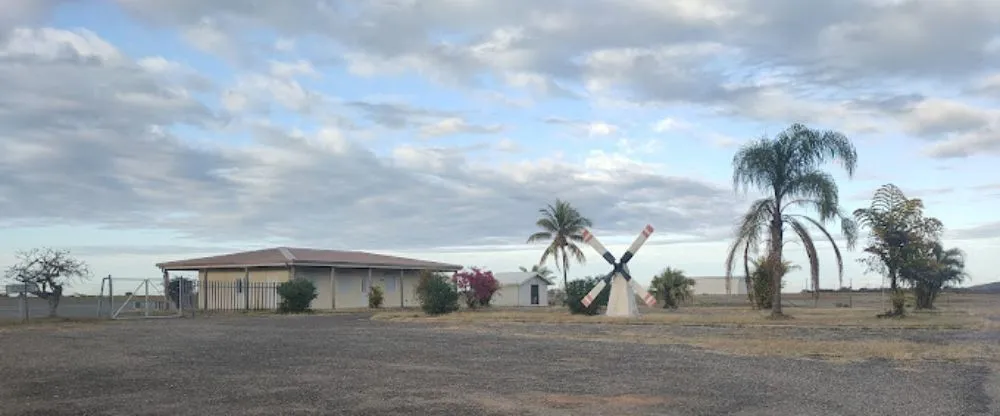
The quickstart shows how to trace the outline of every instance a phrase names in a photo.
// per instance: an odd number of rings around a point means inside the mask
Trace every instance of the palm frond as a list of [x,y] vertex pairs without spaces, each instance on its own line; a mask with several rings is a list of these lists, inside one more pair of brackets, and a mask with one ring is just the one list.
[[802,215],[791,215],[792,217],[804,219],[812,223],[819,231],[823,233],[826,238],[830,242],[835,254],[838,270],[838,289],[843,286],[843,260],[841,252],[835,240],[822,224],[810,217]]
[[786,220],[802,242],[806,252],[810,265],[810,272],[811,280],[814,291],[814,298],[818,299],[819,295],[819,263],[818,254],[811,236],[805,226],[796,219],[789,217]]
[[552,238],[552,232],[543,231],[541,232],[537,232],[533,234],[527,239],[527,243],[532,243],[540,241],[551,240]]

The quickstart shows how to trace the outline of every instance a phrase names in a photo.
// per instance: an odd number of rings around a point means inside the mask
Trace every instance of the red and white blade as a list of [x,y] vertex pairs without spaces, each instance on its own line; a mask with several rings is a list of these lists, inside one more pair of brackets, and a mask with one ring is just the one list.
[[589,307],[592,302],[598,297],[606,285],[605,280],[602,279],[586,296],[584,296],[581,302],[585,307]]
[[634,241],[628,250],[634,256],[641,246],[647,241],[650,236],[654,231],[654,229],[651,225],[647,224]]
[[655,297],[633,279],[630,280],[630,284],[635,294],[639,296],[643,301],[646,305],[651,307],[656,305],[656,301]]
[[[588,229],[584,229],[582,233],[583,241],[589,245],[593,248],[603,257],[607,259],[610,255],[609,251]],[[609,262],[613,263],[613,259]]]

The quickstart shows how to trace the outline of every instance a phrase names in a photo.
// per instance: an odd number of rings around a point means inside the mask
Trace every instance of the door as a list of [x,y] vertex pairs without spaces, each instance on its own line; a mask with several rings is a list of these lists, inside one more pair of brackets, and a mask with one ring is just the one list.
[[530,286],[530,301],[531,305],[538,305],[539,303],[539,285],[535,284],[534,284]]

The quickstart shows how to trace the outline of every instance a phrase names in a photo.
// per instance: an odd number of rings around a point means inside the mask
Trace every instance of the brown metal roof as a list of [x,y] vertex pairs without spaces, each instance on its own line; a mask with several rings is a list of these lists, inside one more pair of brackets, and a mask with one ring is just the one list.
[[235,268],[269,266],[302,265],[320,265],[324,266],[390,268],[424,269],[442,271],[459,271],[463,266],[356,251],[345,251],[282,247],[276,247],[267,249],[234,253],[223,255],[166,262],[155,264],[158,268],[170,270],[190,270],[210,268]]

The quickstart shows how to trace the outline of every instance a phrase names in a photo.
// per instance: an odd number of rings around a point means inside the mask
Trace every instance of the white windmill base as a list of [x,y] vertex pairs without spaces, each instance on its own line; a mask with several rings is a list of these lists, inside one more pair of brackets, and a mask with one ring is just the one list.
[[636,295],[628,281],[626,281],[622,275],[616,273],[612,280],[610,289],[609,298],[606,310],[605,315],[611,317],[636,317],[639,315],[636,301]]

